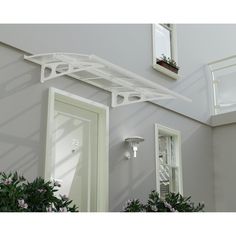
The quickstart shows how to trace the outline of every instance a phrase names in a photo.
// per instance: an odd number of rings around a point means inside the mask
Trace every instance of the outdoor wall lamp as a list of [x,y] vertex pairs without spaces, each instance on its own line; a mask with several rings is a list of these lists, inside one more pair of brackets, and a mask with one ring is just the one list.
[[[133,152],[133,157],[135,158],[137,156],[137,152],[139,144],[139,143],[144,141],[144,138],[137,136],[131,136],[133,137],[129,137],[125,139],[125,142],[127,142],[132,150]],[[126,158],[129,159],[131,158],[130,152],[126,152],[125,155]]]

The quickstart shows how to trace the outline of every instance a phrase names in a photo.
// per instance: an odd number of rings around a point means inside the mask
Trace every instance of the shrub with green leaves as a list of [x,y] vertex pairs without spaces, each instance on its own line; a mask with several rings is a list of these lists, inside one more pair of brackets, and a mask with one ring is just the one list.
[[0,175],[0,212],[78,212],[76,205],[72,205],[72,200],[69,200],[65,195],[58,197],[54,194],[59,190],[59,184],[56,182],[46,181],[40,177],[36,178],[33,182],[28,182],[24,177],[17,174],[17,172],[8,174],[1,172]]
[[124,207],[124,211],[127,212],[144,212],[145,210],[145,205],[140,202],[140,200],[136,199],[132,199],[134,200],[129,200],[127,201],[125,206]]
[[170,193],[166,195],[165,199],[161,199],[156,191],[152,191],[149,195],[149,198],[146,204],[141,203],[140,200],[134,199],[135,200],[130,200],[125,204],[124,209],[125,212],[199,212],[203,211],[204,207],[204,204],[200,204],[200,202],[196,207],[193,202],[190,201],[191,197],[183,197],[181,194],[177,193]]

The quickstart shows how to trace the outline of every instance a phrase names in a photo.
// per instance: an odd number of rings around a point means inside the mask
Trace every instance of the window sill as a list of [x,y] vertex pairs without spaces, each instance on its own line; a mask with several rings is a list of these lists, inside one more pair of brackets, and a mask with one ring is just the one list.
[[180,79],[180,76],[177,74],[165,68],[164,67],[157,64],[153,64],[153,68],[158,71],[161,72],[161,73],[166,75],[171,78],[176,80]]

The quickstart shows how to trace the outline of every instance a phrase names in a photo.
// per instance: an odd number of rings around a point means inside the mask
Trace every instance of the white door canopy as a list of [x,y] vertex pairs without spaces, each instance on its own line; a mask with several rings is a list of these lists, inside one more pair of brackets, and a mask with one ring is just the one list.
[[164,87],[156,83],[146,79],[136,74],[94,55],[89,55],[70,53],[50,53],[46,54],[40,54],[29,56],[23,56],[27,60],[41,65],[41,81],[42,83],[48,80],[56,78],[60,76],[66,75],[93,85],[100,88],[112,92],[112,107],[115,107],[139,102],[156,100],[171,99],[178,98],[189,102],[191,100]]

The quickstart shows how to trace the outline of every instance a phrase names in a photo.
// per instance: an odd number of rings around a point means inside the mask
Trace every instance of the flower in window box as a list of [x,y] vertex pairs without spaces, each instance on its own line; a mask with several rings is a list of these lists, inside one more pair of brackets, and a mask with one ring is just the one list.
[[160,59],[156,59],[156,63],[177,74],[178,74],[179,68],[177,65],[177,62],[176,64],[175,60],[172,59],[168,57],[168,59],[163,53],[162,56]]

